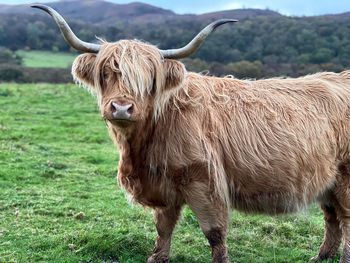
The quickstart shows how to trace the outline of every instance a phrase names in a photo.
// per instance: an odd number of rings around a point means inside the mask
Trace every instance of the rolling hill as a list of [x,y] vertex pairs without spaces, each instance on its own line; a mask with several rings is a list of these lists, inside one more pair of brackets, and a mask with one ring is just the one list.
[[[187,14],[183,15],[177,14],[172,11],[139,2],[134,2],[127,4],[117,4],[102,0],[88,0],[84,1],[72,0],[61,1],[46,3],[50,6],[71,19],[75,19],[98,24],[114,24],[120,22],[124,22],[140,24],[145,23],[161,23],[174,20],[201,20],[205,21],[226,18],[233,18],[241,20],[257,16],[282,16],[276,12],[268,10],[250,9],[243,9],[231,10],[209,13],[199,15]],[[0,13],[7,14],[39,14],[38,10],[30,8],[30,5],[0,5]]]

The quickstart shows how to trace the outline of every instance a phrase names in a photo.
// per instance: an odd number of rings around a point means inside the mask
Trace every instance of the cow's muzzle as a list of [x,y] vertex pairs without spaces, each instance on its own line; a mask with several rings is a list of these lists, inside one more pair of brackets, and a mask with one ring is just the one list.
[[125,127],[130,126],[128,125],[136,121],[133,119],[134,105],[132,104],[126,104],[114,101],[110,101],[108,105],[105,111],[104,110],[103,118],[113,124],[118,126]]
[[117,103],[112,101],[110,105],[111,112],[112,114],[113,120],[123,120],[130,121],[133,110],[133,106],[132,104],[120,105]]

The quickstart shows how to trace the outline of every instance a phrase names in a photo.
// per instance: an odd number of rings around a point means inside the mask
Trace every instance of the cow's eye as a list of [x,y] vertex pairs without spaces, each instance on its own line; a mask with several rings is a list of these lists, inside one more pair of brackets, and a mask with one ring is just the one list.
[[106,72],[101,72],[100,77],[100,85],[102,86],[105,80],[108,76],[108,73]]
[[156,80],[154,77],[153,80],[152,92],[153,94],[156,90]]

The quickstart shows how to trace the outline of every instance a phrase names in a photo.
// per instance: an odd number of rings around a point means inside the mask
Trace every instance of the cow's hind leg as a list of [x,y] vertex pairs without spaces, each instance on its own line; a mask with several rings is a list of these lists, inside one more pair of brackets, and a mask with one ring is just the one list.
[[209,242],[212,252],[212,263],[229,263],[226,244],[226,240],[228,219],[228,210],[219,198],[213,197],[208,185],[204,183],[194,182],[186,189],[186,202],[195,214],[202,230]]
[[325,225],[324,240],[320,248],[319,254],[315,257],[310,260],[313,261],[318,261],[325,260],[334,256],[338,251],[341,243],[342,237],[342,233],[340,228],[339,221],[336,214],[335,208],[333,206],[321,205],[324,215]]
[[169,261],[170,248],[171,242],[172,233],[174,229],[179,217],[181,213],[182,206],[177,206],[161,209],[154,209],[154,215],[155,221],[158,234],[152,256],[148,259],[147,263],[165,263]]
[[337,203],[335,207],[336,209],[337,216],[339,220],[344,242],[343,252],[342,253],[340,263],[350,263],[350,161],[342,163],[339,167],[339,171],[340,173],[337,179],[337,183],[334,191]]

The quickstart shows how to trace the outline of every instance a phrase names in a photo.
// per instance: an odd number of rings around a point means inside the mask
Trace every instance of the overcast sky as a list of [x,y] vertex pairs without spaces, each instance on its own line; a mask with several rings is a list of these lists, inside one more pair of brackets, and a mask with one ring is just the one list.
[[[245,8],[256,8],[265,9],[267,8],[281,13],[287,15],[295,15],[293,16],[330,14],[341,13],[350,11],[350,0],[236,0],[177,0],[175,1],[165,0],[110,0],[108,1],[118,3],[142,2],[168,9],[180,14],[189,13],[196,13],[196,14],[230,9]],[[36,2],[54,2],[51,0],[0,0],[0,3],[5,4],[26,4]]]

